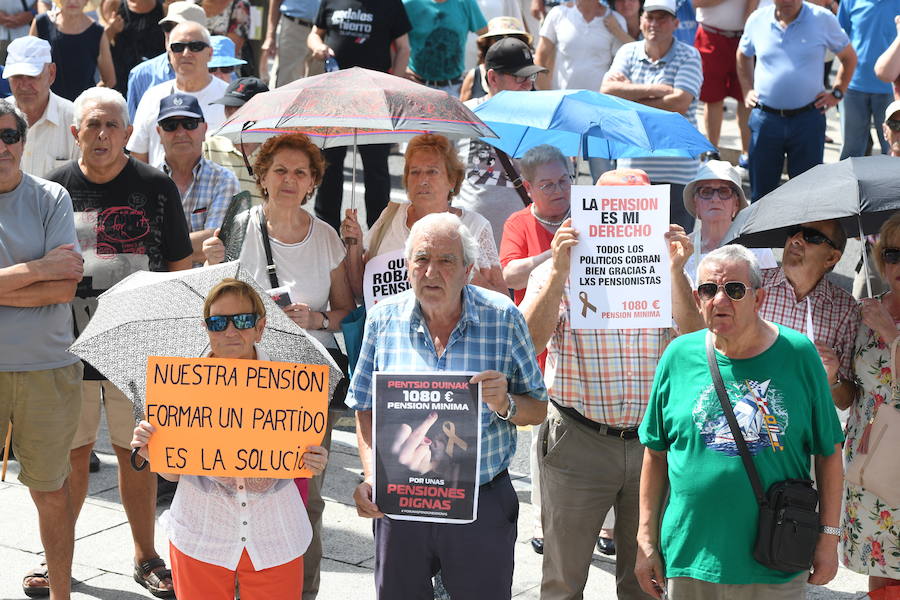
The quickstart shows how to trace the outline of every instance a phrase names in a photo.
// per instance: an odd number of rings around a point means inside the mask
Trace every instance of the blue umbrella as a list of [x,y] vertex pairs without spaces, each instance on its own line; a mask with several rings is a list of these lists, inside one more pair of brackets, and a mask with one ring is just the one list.
[[497,139],[481,138],[514,157],[519,157],[532,147],[541,144],[555,145],[565,155],[616,159],[620,158],[658,156],[694,157],[716,149],[683,115],[647,106],[617,97],[587,90],[554,90],[528,92],[504,91],[473,109],[474,113],[498,135]]

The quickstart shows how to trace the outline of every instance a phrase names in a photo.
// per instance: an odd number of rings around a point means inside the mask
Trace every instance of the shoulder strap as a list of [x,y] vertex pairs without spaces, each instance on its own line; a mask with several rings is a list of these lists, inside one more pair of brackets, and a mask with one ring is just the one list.
[[521,177],[511,161],[509,156],[503,151],[497,148],[493,148],[507,176],[513,184],[516,191],[522,200],[524,205],[527,206],[531,204],[531,200],[526,191]]
[[707,359],[716,392],[733,436],[758,503],[762,507],[768,505],[759,476],[754,464],[745,440],[738,424],[726,392],[721,374],[719,370],[715,354],[715,350],[711,332],[707,331],[706,338],[706,345]]
[[373,224],[372,233],[369,242],[369,246],[366,250],[370,258],[378,255],[378,250],[383,240],[392,224],[396,214],[400,207],[400,203],[389,201],[386,207],[382,212],[376,224]]
[[267,271],[272,288],[280,287],[273,259],[269,235],[268,234],[265,216],[261,207],[257,207],[257,215],[262,237],[266,257],[267,267]]

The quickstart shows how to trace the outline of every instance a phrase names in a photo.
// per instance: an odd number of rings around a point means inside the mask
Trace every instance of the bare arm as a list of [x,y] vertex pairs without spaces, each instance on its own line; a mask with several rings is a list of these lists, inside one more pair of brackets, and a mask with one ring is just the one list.
[[[345,264],[343,261],[336,268],[331,271],[330,277],[329,306],[330,310],[325,313],[328,317],[329,321],[329,325],[328,330],[333,332],[340,331],[340,323],[356,306],[354,300],[346,274]],[[318,320],[319,328],[324,323],[320,320]]]
[[708,8],[720,5],[725,1],[723,0],[691,0],[692,5],[695,9],[698,8]]
[[391,73],[397,76],[403,76],[406,72],[411,51],[409,41],[408,35],[404,34],[393,41],[392,51],[393,57],[392,62]]
[[509,287],[516,290],[526,288],[530,274],[535,268],[552,257],[552,250],[548,250],[537,255],[509,261],[503,269],[503,276],[506,282]]
[[477,374],[470,379],[470,384],[481,383],[481,397],[488,409],[505,417],[510,409],[510,405],[508,396],[512,396],[516,406],[516,414],[508,420],[517,426],[538,425],[546,418],[547,403],[527,395],[513,394],[508,394],[508,381],[505,375],[495,370],[488,370]]
[[280,7],[283,0],[269,0],[267,27],[266,36],[261,47],[262,52],[264,57],[274,58],[277,53],[277,46],[276,35],[278,23],[281,15]]
[[110,46],[108,38],[105,35],[100,38],[100,47],[97,60],[101,78],[101,82],[98,83],[98,86],[112,88],[116,85],[116,79],[115,70],[111,54]]
[[632,83],[623,73],[611,73],[606,76],[602,83],[600,91],[607,94],[613,95],[644,104],[648,104],[647,100],[656,99],[660,99],[676,90],[670,86],[662,84],[640,84]]
[[689,279],[684,271],[684,266],[695,249],[689,237],[681,226],[673,224],[665,235],[670,255],[670,267],[672,282],[672,305],[673,315],[679,334],[683,334],[702,329],[705,325],[695,303]]
[[[814,460],[817,486],[819,494],[819,509],[821,525],[834,527],[840,527],[840,520],[843,484],[843,468],[841,452],[841,444],[836,444],[833,452],[827,456],[815,455]],[[809,584],[824,585],[833,579],[838,570],[837,548],[838,536],[820,533],[813,560],[813,570],[808,579]]]
[[[848,44],[840,51],[836,55],[840,63],[833,86],[834,89],[839,89],[843,92],[846,91],[856,67],[858,59],[856,53],[851,44]],[[840,101],[828,90],[824,90],[817,95],[815,102],[815,106],[823,112],[837,105]]]
[[[63,280],[80,281],[83,273],[83,262],[80,254],[74,251],[74,244],[64,244],[50,251],[42,258],[14,265],[0,269],[0,297],[4,297],[13,292],[24,289],[37,283],[50,282]],[[56,294],[43,304],[53,304],[58,303]]]
[[556,55],[556,48],[555,44],[545,37],[541,36],[535,54],[534,61],[536,65],[546,68],[547,71],[538,73],[535,83],[535,88],[539,90],[547,90],[551,89],[553,75]]
[[363,469],[364,481],[358,485],[353,495],[359,516],[370,518],[379,518],[384,516],[372,499],[372,484],[373,480],[371,448],[372,432],[372,410],[356,411],[357,438],[359,455]]
[[54,281],[45,281],[37,282],[22,288],[0,294],[0,305],[18,307],[37,307],[71,302],[74,297],[78,282],[74,280],[58,280]]
[[637,537],[637,554],[635,566],[635,573],[642,589],[655,598],[660,598],[661,594],[654,582],[664,589],[665,583],[664,571],[659,549],[658,535],[663,503],[668,485],[667,453],[645,448],[640,481],[639,512],[639,521]]
[[738,49],[736,56],[737,61],[736,63],[738,76],[741,87],[745,94],[744,103],[747,108],[751,108],[755,107],[758,101],[758,95],[754,88],[754,68],[753,57],[744,54]]
[[317,27],[312,27],[307,38],[307,46],[308,48],[316,59],[323,60],[329,56],[333,56],[333,52],[330,47],[325,44],[324,39],[327,33],[325,29]]
[[[187,270],[192,268],[193,262],[193,254],[185,258],[177,261],[167,261],[167,265],[168,271],[174,271]],[[202,251],[201,254],[201,262],[202,260]]]
[[875,63],[874,70],[877,77],[883,81],[890,83],[900,78],[900,15],[895,16],[895,24],[897,28],[897,35],[889,47],[880,56]]
[[759,0],[748,0],[745,10],[743,21],[746,23],[747,18],[757,9],[759,4]]
[[461,85],[459,100],[463,103],[472,98],[472,92],[475,77],[480,75],[476,75],[479,70],[477,67],[466,72]]
[[216,229],[206,229],[189,233],[192,248],[191,263],[202,263],[207,259],[203,250],[203,242],[215,234]]
[[640,101],[643,104],[672,112],[681,113],[686,113],[694,99],[693,95],[686,91],[677,88],[673,88],[661,98],[646,98]]

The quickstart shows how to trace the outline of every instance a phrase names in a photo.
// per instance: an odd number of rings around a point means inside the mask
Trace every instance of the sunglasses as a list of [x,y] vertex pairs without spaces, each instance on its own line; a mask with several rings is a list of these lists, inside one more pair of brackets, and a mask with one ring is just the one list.
[[729,186],[714,187],[710,186],[703,186],[696,189],[696,193],[701,199],[708,200],[712,199],[714,194],[718,194],[719,198],[723,200],[728,200],[735,196],[735,190]]
[[787,229],[788,238],[795,237],[798,233],[802,233],[804,241],[807,243],[817,245],[827,244],[833,248],[839,250],[835,243],[831,239],[821,232],[813,228],[802,226],[792,226]]
[[537,187],[538,189],[545,194],[555,193],[557,191],[563,191],[570,188],[572,184],[572,178],[569,176],[564,176],[557,181],[559,182],[549,182]]
[[884,248],[882,251],[882,257],[885,263],[892,264],[896,264],[900,263],[900,248]]
[[193,53],[198,53],[211,46],[203,41],[192,41],[190,42],[174,42],[170,43],[170,50],[174,53],[179,54],[183,53],[186,48]]
[[231,321],[237,330],[246,330],[255,327],[258,320],[258,315],[254,313],[242,313],[231,315],[217,315],[208,317],[204,319],[208,330],[211,332],[222,332],[226,330],[228,326],[228,322]]
[[234,72],[235,68],[234,66],[222,66],[218,67],[212,67],[208,68],[208,72],[212,74],[213,73],[219,72],[227,74],[230,74]]
[[889,129],[896,131],[900,131],[900,120],[896,119],[887,119],[885,122]]
[[725,293],[731,300],[739,301],[746,297],[748,287],[745,283],[733,281],[721,285],[711,282],[703,283],[697,286],[697,292],[700,298],[705,301],[713,300],[720,289],[724,289]]
[[18,143],[22,140],[22,135],[19,131],[15,129],[8,128],[0,130],[0,140],[5,144],[9,145]]
[[173,132],[177,130],[179,126],[183,127],[186,131],[192,131],[197,129],[199,125],[203,120],[199,118],[180,118],[178,119],[169,119],[159,122],[159,126],[166,132]]

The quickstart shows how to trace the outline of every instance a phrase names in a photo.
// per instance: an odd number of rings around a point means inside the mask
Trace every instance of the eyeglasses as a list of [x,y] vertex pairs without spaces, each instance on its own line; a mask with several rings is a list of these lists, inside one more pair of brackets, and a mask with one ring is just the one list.
[[900,119],[887,119],[885,122],[889,129],[896,131],[900,131]]
[[22,134],[16,129],[7,128],[0,130],[0,141],[7,145],[15,144],[20,142],[22,138]]
[[792,226],[787,229],[788,238],[792,238],[799,233],[802,233],[804,241],[807,243],[816,245],[827,244],[838,251],[839,249],[836,244],[828,237],[817,229],[803,226]]
[[515,80],[517,84],[523,84],[527,82],[532,82],[536,81],[537,73],[531,75],[525,76],[518,76],[508,73],[504,74],[511,77]]
[[736,193],[734,189],[730,186],[712,187],[714,186],[703,186],[696,189],[696,193],[701,199],[708,200],[712,199],[713,195],[717,193],[720,199],[725,200],[731,199]]
[[163,130],[167,132],[173,132],[177,130],[179,126],[183,127],[186,131],[192,131],[197,129],[199,125],[203,120],[199,118],[192,118],[176,118],[163,120],[158,123]]
[[172,42],[169,47],[172,52],[176,54],[182,54],[186,48],[193,53],[198,53],[211,46],[203,41],[191,41],[189,42]]
[[569,189],[572,184],[572,178],[569,176],[565,176],[560,178],[557,182],[551,182],[538,186],[538,189],[545,194],[551,194],[557,191],[563,191]]
[[258,315],[254,313],[242,313],[231,315],[217,315],[208,317],[204,319],[208,330],[211,332],[222,332],[227,329],[229,320],[239,330],[246,330],[255,327],[258,320]]
[[219,72],[227,74],[230,74],[234,72],[235,68],[234,66],[222,66],[218,67],[212,67],[208,68],[208,72],[212,74],[213,73]]
[[882,251],[882,257],[885,263],[892,264],[896,264],[900,263],[900,248],[884,248]]
[[742,282],[736,281],[732,281],[721,285],[711,282],[703,283],[697,286],[697,292],[700,298],[705,301],[713,300],[720,289],[724,289],[725,293],[731,300],[739,301],[746,297],[748,286]]

